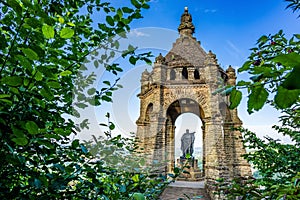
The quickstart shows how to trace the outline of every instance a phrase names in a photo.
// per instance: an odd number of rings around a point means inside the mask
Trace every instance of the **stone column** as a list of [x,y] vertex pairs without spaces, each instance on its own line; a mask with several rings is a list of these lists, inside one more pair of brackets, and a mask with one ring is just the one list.
[[195,71],[194,67],[190,67],[186,70],[188,70],[188,80],[194,80],[194,71]]
[[167,129],[166,134],[166,143],[167,153],[166,151],[167,157],[167,163],[168,161],[167,171],[168,173],[172,173],[174,169],[175,159],[175,147],[174,143],[175,135],[175,126],[171,124],[168,124],[166,128]]
[[182,80],[182,69],[180,68],[174,68],[175,72],[176,72],[176,76],[175,80]]
[[215,186],[216,180],[220,178],[225,178],[223,179],[228,180],[229,176],[227,163],[225,151],[224,146],[224,140],[222,126],[221,122],[219,121],[208,119],[205,123],[205,142],[204,140],[205,146],[205,186],[210,195],[212,199],[220,199],[214,193],[216,189]]

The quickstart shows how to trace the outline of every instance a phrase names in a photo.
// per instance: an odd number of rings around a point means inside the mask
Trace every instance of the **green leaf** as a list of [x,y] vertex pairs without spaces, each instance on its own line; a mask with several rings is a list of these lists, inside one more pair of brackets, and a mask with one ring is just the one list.
[[133,181],[135,182],[139,182],[139,175],[137,174],[135,174],[132,178]]
[[12,95],[8,94],[0,94],[0,99],[10,97]]
[[285,81],[283,82],[281,86],[289,90],[300,89],[300,65],[293,68],[293,69],[287,77]]
[[109,86],[111,85],[109,81],[103,81],[103,83]]
[[59,83],[55,81],[51,81],[47,82],[47,85],[52,88],[58,89],[62,87],[61,86],[60,83]]
[[242,98],[242,92],[238,90],[234,89],[230,94],[230,104],[229,108],[232,109],[236,108],[240,103]]
[[67,39],[72,37],[74,34],[74,30],[70,28],[66,27],[62,29],[59,34],[61,38]]
[[62,76],[67,76],[71,74],[72,74],[72,72],[68,70],[64,71],[59,74]]
[[65,20],[64,21],[64,17],[63,19],[60,15],[58,18],[59,23],[63,24]]
[[294,52],[287,54],[282,54],[272,59],[275,62],[281,63],[283,65],[287,67],[299,67],[300,65],[300,55]]
[[25,55],[25,56],[31,60],[38,60],[39,58],[37,53],[33,50],[29,48],[23,48],[21,49],[22,51]]
[[23,81],[24,80],[20,77],[16,76],[8,76],[10,77],[5,77],[1,79],[2,84],[6,84],[10,86],[18,86],[22,85]]
[[133,200],[146,200],[145,196],[141,193],[134,193],[132,197],[135,199]]
[[295,37],[300,40],[300,34],[294,34]]
[[72,143],[72,148],[76,148],[80,146],[79,140],[77,139],[75,139]]
[[300,92],[300,90],[289,90],[280,86],[278,88],[277,94],[276,94],[274,99],[276,104],[279,108],[284,109],[289,107],[295,103],[299,98]]
[[109,127],[110,130],[114,130],[115,128],[115,126],[111,121]]
[[76,25],[74,23],[70,22],[66,23],[70,26],[74,27]]
[[91,88],[86,92],[90,95],[91,95],[95,94],[96,90],[95,88]]
[[44,78],[43,77],[42,73],[38,71],[35,75],[34,79],[35,77],[35,80],[40,81]]
[[248,113],[251,113],[253,109],[257,111],[261,109],[265,103],[268,97],[268,93],[264,87],[260,85],[259,86],[255,86],[251,88],[251,94],[249,95],[248,104]]
[[99,64],[97,60],[94,61],[94,65],[97,69],[99,66]]
[[130,13],[134,12],[134,10],[130,8],[126,7],[123,7],[122,9],[124,13]]
[[137,60],[134,56],[130,56],[129,61],[131,64],[135,65]]
[[54,96],[52,92],[49,90],[47,90],[44,88],[40,90],[40,94],[48,100],[50,101],[53,100]]
[[259,43],[263,43],[267,42],[269,38],[265,35],[262,36],[258,39],[257,44]]
[[140,3],[136,0],[131,0],[132,6],[133,4],[136,8],[140,9],[138,8],[142,8],[141,7]]
[[24,138],[25,136],[24,131],[16,128],[14,127],[12,127],[13,134],[18,138]]
[[114,26],[114,21],[112,17],[110,16],[106,16],[106,20],[110,26]]
[[102,96],[101,99],[108,102],[112,102],[112,99],[110,97],[106,96]]
[[76,106],[82,109],[86,108],[87,107],[89,106],[83,103],[75,103]]
[[44,24],[42,28],[42,32],[45,37],[45,38],[49,39],[54,38],[54,33],[55,35],[54,29],[53,27],[46,24]]
[[238,69],[238,72],[242,72],[248,70],[250,67],[252,62],[250,61],[246,61],[241,68]]
[[186,159],[190,159],[191,157],[191,156],[188,152],[185,157]]
[[142,6],[142,8],[147,9],[151,8],[150,7],[149,5],[144,3]]
[[13,8],[17,14],[21,14],[22,12],[22,8],[19,3],[15,0],[11,0],[7,1],[7,4]]
[[33,121],[28,121],[27,123],[26,121],[25,127],[27,131],[31,134],[38,134],[39,130],[38,132],[38,125]]
[[238,81],[239,82],[235,85],[240,86],[245,86],[250,84],[250,82],[245,81],[242,80]]
[[24,146],[28,144],[28,139],[24,137],[20,138],[14,138],[11,140],[17,144],[17,145]]

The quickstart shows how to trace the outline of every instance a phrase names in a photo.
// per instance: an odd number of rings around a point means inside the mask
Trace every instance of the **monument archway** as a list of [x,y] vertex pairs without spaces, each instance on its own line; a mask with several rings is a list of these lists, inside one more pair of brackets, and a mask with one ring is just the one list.
[[[201,137],[202,143],[202,160],[203,166],[202,170],[199,169],[198,164],[199,160],[194,157],[195,153],[190,153],[190,156],[192,156],[192,162],[190,165],[191,169],[184,169],[190,171],[190,174],[182,174],[179,178],[182,180],[192,180],[190,181],[200,180],[204,176],[205,172],[204,173],[205,165],[205,158],[203,150],[204,148],[204,142],[203,142],[205,134],[204,125],[202,118],[204,117],[204,113],[199,104],[195,100],[188,98],[182,98],[175,101],[168,107],[166,115],[167,116],[166,125],[167,129],[165,134],[168,142],[165,146],[169,147],[167,157],[168,162],[169,160],[169,164],[166,170],[168,173],[172,173],[175,167],[179,167],[186,162],[186,159],[184,158],[182,150],[179,156],[175,158],[175,141],[176,143],[175,132],[177,127],[175,125],[176,120],[183,114],[187,113],[191,113],[198,117],[202,122],[202,127],[198,127],[202,129],[202,139]],[[195,131],[196,127],[187,127]],[[196,133],[200,138],[200,133]],[[181,140],[183,137],[177,139]],[[182,146],[182,144],[179,145]]]
[[165,173],[172,172],[174,161],[174,142],[175,120],[180,114],[190,112],[195,114],[200,117],[203,125],[203,145],[204,173],[205,187],[213,199],[216,199],[213,192],[215,183],[217,179],[222,178],[228,181],[234,178],[251,176],[251,172],[250,165],[241,157],[245,152],[241,139],[241,133],[231,127],[240,127],[242,123],[238,116],[237,109],[229,110],[228,100],[229,96],[215,95],[214,92],[220,87],[226,85],[235,85],[236,81],[236,77],[235,70],[230,66],[225,70],[220,67],[215,54],[210,51],[208,52],[204,51],[200,44],[193,35],[195,28],[192,22],[192,17],[186,8],[181,17],[181,21],[178,29],[179,33],[179,37],[173,44],[172,49],[164,56],[160,54],[155,60],[151,73],[146,70],[142,73],[141,82],[141,91],[138,96],[140,99],[140,115],[137,121],[137,136],[140,148],[147,156],[149,162],[162,163],[159,169],[161,173]]

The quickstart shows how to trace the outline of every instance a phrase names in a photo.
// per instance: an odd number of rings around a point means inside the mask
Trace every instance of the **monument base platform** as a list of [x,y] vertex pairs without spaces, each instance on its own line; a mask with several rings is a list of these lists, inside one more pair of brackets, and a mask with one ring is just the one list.
[[181,168],[184,166],[188,166],[184,168],[184,172],[185,171],[189,173],[181,173],[177,179],[175,180],[186,181],[200,181],[204,179],[204,176],[201,170],[199,169],[198,164],[198,160],[196,159],[188,159],[181,158],[177,159],[177,167]]

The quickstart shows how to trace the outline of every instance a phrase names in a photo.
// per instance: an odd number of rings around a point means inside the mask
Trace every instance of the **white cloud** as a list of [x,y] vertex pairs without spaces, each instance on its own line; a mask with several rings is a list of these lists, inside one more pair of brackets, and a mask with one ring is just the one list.
[[231,56],[237,60],[245,58],[244,57],[244,56],[241,50],[232,42],[228,40],[226,41],[227,45],[226,44],[225,49]]
[[230,41],[228,40],[226,41],[230,48],[236,52],[236,53],[240,53],[241,52],[239,48]]
[[132,30],[131,29],[130,33],[132,36],[139,37],[149,37],[150,35],[143,32],[139,31],[136,29]]
[[214,13],[218,11],[215,9],[206,9],[205,8],[204,13]]

